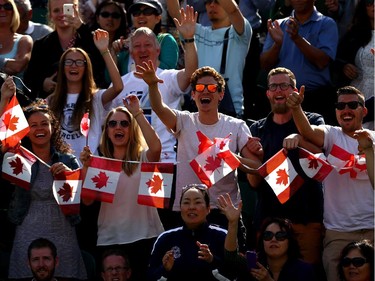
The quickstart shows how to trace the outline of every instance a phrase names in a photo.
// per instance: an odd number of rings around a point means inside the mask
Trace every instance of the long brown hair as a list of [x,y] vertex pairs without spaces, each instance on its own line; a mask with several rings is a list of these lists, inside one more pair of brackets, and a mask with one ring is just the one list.
[[93,97],[97,90],[93,75],[92,63],[87,53],[83,49],[79,48],[68,48],[62,55],[60,59],[57,81],[57,84],[54,93],[50,96],[49,100],[49,104],[51,109],[55,114],[57,119],[61,120],[63,116],[63,108],[66,103],[67,99],[67,93],[68,89],[67,80],[64,69],[64,62],[66,57],[68,53],[73,52],[78,52],[82,54],[86,62],[85,67],[85,71],[82,80],[82,89],[78,97],[72,116],[71,122],[74,128],[79,128],[80,123],[83,116],[85,112],[90,111],[90,119],[94,113],[92,109],[93,107],[92,103],[93,101]]
[[124,158],[123,169],[125,173],[129,176],[131,176],[138,166],[138,163],[131,163],[127,161],[140,161],[141,152],[146,148],[146,143],[144,139],[143,135],[136,121],[131,114],[125,107],[121,106],[111,110],[107,115],[102,133],[99,147],[102,154],[106,157],[110,158],[114,158],[113,154],[114,150],[113,144],[108,136],[107,137],[108,122],[113,114],[116,112],[121,112],[127,115],[130,123],[128,131],[129,135],[129,140],[127,144],[126,153]]

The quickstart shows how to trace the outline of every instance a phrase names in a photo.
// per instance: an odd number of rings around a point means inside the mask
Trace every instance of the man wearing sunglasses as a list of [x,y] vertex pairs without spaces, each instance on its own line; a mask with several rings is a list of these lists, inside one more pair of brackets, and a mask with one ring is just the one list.
[[[306,177],[301,171],[297,146],[301,146],[314,153],[319,153],[321,150],[305,140],[298,134],[298,130],[294,122],[291,109],[286,104],[288,96],[296,90],[296,85],[297,81],[293,72],[286,68],[278,67],[270,71],[267,78],[268,89],[266,93],[268,99],[271,107],[271,111],[266,118],[261,119],[252,124],[250,127],[251,134],[259,140],[262,145],[264,153],[262,163],[266,162],[282,148],[288,149],[288,158],[292,161],[293,165],[304,179],[304,182],[300,189],[285,203],[281,204],[277,197],[268,183],[260,176],[247,174],[251,186],[256,190],[258,200],[253,222],[254,228],[258,233],[265,218],[270,217],[285,217],[292,221],[294,230],[298,233],[297,239],[303,259],[307,262],[316,265],[321,265],[321,249],[323,225],[323,196],[321,184],[316,181]],[[308,119],[311,124],[318,125],[324,125],[324,118],[319,114],[313,113],[306,113]]]
[[[200,24],[196,24],[195,37],[198,55],[198,67],[206,66],[210,66],[220,72],[227,81],[227,90],[229,89],[230,95],[224,98],[226,105],[222,104],[221,109],[229,113],[233,116],[243,116],[243,92],[242,81],[245,59],[249,49],[252,30],[249,22],[242,14],[238,6],[234,0],[205,0],[205,7],[212,26],[203,26]],[[172,18],[181,19],[179,0],[167,0],[167,5],[169,14]],[[225,42],[227,42],[227,51],[223,57],[223,53]],[[224,39],[227,31],[228,37]]]
[[[374,190],[368,177],[365,178],[359,177],[351,172],[345,173],[339,172],[334,169],[325,179],[323,183],[324,189],[324,223],[326,231],[323,243],[324,248],[323,253],[323,264],[327,275],[327,279],[331,281],[338,280],[337,271],[338,256],[345,245],[352,241],[367,239],[374,242]],[[356,137],[356,132],[363,129],[362,122],[367,113],[367,109],[364,105],[364,97],[362,93],[354,87],[350,86],[346,86],[337,90],[336,116],[339,126],[332,126],[328,125],[314,126],[309,123],[302,109],[301,104],[304,97],[304,87],[301,87],[300,92],[293,92],[289,97],[287,101],[287,105],[292,108],[293,119],[298,129],[302,136],[313,143],[318,147],[322,147],[326,156],[330,155],[333,144],[354,155],[360,154]],[[375,132],[365,129],[374,142],[375,136]]]

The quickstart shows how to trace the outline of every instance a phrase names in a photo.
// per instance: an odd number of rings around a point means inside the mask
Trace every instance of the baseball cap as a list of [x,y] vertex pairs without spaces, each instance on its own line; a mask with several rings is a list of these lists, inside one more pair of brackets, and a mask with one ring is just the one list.
[[161,3],[157,0],[141,0],[133,3],[129,8],[129,13],[132,14],[132,12],[140,7],[140,6],[145,5],[155,9],[156,10],[158,15],[162,14],[163,10]]

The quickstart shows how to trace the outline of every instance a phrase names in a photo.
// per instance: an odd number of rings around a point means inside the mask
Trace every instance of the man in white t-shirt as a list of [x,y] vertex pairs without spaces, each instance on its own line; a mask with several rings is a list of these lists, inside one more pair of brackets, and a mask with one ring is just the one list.
[[[190,77],[197,67],[197,54],[194,39],[196,16],[192,8],[189,8],[184,14],[184,18],[176,25],[185,43],[185,68],[180,70],[164,70],[157,68],[157,75],[165,82],[159,85],[160,92],[162,93],[164,102],[170,107],[176,109],[180,109],[184,91],[188,89],[190,82]],[[122,79],[125,86],[123,90],[112,102],[112,107],[123,106],[122,100],[127,96],[133,94],[137,95],[144,113],[157,133],[162,143],[162,148],[161,161],[166,162],[174,162],[176,158],[176,152],[173,150],[176,143],[175,137],[171,134],[160,120],[151,109],[149,100],[148,85],[133,71],[123,76]],[[158,66],[158,57],[160,53],[160,46],[156,36],[153,31],[146,27],[141,27],[134,31],[130,39],[130,44],[129,48],[130,54],[134,60],[136,65],[142,65],[147,62],[151,61],[156,66]]]
[[[374,242],[374,191],[369,178],[352,177],[349,173],[341,173],[334,169],[326,178],[323,183],[324,189],[324,212],[323,214],[326,231],[323,243],[324,248],[323,253],[323,263],[327,276],[327,280],[334,281],[338,280],[337,269],[339,255],[342,249],[350,242],[364,239],[368,239]],[[330,155],[333,145],[335,145],[354,155],[359,154],[358,146],[358,142],[355,137],[355,132],[362,129],[362,122],[367,113],[367,109],[364,105],[364,96],[359,90],[351,86],[347,86],[337,90],[336,117],[337,121],[340,126],[334,126],[326,125],[314,126],[310,125],[302,109],[301,104],[304,97],[304,88],[301,88],[300,93],[295,92],[290,95],[288,99],[287,104],[292,110],[293,117],[296,125],[302,136],[319,147],[323,148],[326,156]],[[366,130],[373,140],[375,139],[375,131]]]

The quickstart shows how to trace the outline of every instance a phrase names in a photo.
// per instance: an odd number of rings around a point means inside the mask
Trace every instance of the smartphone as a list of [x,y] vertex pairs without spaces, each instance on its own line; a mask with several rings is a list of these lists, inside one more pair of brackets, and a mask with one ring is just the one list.
[[257,260],[257,255],[255,251],[248,251],[246,252],[247,266],[249,270],[255,268],[257,268],[256,264]]
[[67,15],[74,16],[74,11],[73,4],[71,3],[69,4],[63,4],[63,11],[64,15]]

